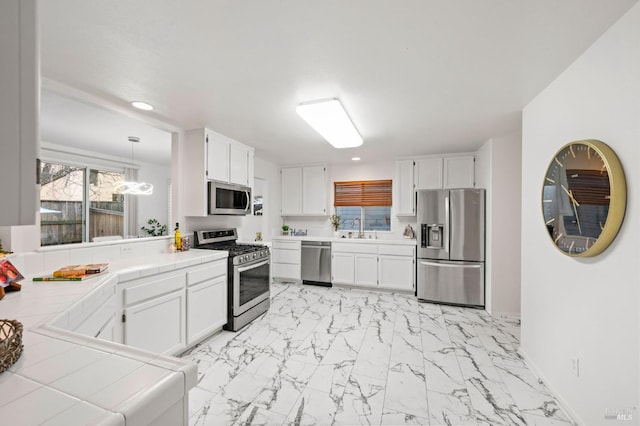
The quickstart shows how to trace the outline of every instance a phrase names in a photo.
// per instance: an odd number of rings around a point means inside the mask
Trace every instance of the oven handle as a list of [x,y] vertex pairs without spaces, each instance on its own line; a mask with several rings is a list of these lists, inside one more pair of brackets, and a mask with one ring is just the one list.
[[250,265],[249,266],[237,267],[237,271],[240,273],[241,273],[254,268],[269,264],[270,260],[266,260],[259,263]]

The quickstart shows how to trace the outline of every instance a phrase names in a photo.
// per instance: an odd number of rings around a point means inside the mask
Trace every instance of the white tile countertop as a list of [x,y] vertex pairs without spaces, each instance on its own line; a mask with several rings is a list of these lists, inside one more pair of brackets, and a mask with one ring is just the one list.
[[[193,249],[187,252],[162,253],[110,260],[108,271],[99,276],[78,282],[33,282],[31,277],[41,275],[42,270],[26,271],[21,291],[8,293],[0,303],[0,318],[15,319],[23,323],[23,354],[10,369],[0,374],[0,423],[15,425],[47,424],[53,425],[87,424],[98,425],[145,425],[181,398],[188,398],[188,391],[196,385],[197,374],[196,365],[180,359],[82,335],[54,327],[53,320],[82,305],[83,299],[103,286],[168,271],[226,258],[227,252]],[[68,255],[69,263],[73,263],[74,255]]]
[[401,245],[411,245],[415,246],[417,243],[415,239],[386,239],[364,238],[345,238],[337,237],[315,236],[274,236],[271,240],[292,241],[317,241],[338,243],[339,242],[357,243],[368,244],[378,244]]

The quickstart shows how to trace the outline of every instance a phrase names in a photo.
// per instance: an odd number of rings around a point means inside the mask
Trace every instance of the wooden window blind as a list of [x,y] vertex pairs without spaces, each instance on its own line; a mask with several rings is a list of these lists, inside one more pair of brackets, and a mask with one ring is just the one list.
[[368,181],[356,181],[334,182],[334,206],[392,206],[392,180],[370,180]]

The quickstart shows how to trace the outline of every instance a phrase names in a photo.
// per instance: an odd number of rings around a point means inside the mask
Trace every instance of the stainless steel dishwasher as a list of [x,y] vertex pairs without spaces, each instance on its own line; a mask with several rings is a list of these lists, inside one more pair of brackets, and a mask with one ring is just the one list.
[[331,242],[313,241],[301,241],[301,275],[303,284],[319,285],[324,286],[331,287]]

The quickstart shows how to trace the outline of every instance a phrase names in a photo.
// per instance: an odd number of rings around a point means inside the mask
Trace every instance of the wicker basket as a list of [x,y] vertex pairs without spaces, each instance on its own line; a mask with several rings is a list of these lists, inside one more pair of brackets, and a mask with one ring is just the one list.
[[22,339],[23,327],[21,323],[14,320],[0,319],[0,374],[6,370],[17,361],[21,354],[23,349]]

